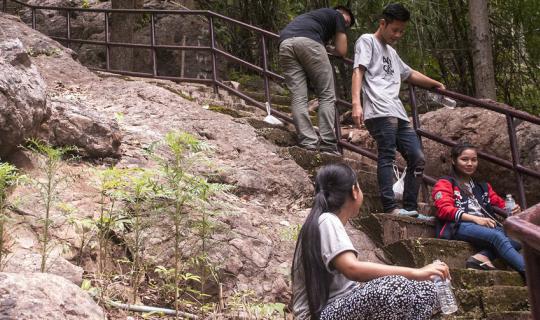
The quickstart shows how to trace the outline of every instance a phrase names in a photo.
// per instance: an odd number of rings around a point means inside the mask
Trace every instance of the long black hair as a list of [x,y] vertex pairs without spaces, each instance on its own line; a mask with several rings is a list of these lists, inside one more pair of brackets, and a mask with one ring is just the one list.
[[468,142],[464,141],[465,142],[460,142],[451,149],[451,153],[452,165],[451,174],[454,178],[458,178],[459,174],[458,170],[456,168],[456,164],[460,155],[466,150],[471,149],[477,151],[477,147],[474,145]]
[[324,166],[317,173],[315,184],[315,195],[312,208],[301,229],[299,235],[297,242],[294,257],[300,254],[298,262],[300,262],[301,266],[296,265],[296,258],[293,259],[292,276],[294,283],[294,272],[296,268],[302,267],[304,272],[304,278],[310,313],[312,319],[319,319],[320,313],[328,300],[331,276],[325,267],[321,253],[321,242],[319,226],[319,218],[322,213],[329,212],[337,214],[348,198],[352,196],[352,187],[357,184],[357,178],[356,174],[351,167],[343,163],[337,163]]

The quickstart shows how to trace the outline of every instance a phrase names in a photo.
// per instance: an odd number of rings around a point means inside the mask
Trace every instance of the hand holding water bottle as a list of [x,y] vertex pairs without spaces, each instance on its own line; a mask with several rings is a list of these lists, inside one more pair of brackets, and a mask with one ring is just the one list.
[[505,211],[509,217],[510,216],[519,213],[521,210],[520,206],[516,204],[516,203],[511,194],[507,194],[505,198]]
[[414,270],[413,277],[414,279],[419,281],[432,280],[434,276],[439,277],[443,279],[450,279],[450,275],[448,266],[442,262],[437,260],[431,264],[425,266]]
[[[442,278],[438,276],[434,276],[433,280],[435,288],[441,309],[443,314],[450,314],[456,312],[458,308],[457,304],[452,288],[451,283],[449,278]],[[443,263],[439,260],[435,260],[433,264],[438,264]]]

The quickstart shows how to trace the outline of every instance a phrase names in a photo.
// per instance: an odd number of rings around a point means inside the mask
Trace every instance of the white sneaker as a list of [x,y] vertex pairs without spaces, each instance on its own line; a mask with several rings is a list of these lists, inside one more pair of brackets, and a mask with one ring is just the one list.
[[395,214],[403,216],[413,217],[417,217],[418,216],[418,212],[415,210],[410,211],[403,209],[399,209]]

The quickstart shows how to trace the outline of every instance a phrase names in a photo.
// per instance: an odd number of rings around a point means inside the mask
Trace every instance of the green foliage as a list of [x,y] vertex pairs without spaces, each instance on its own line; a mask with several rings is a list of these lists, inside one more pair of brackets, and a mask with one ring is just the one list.
[[8,217],[5,213],[7,205],[7,192],[9,188],[15,185],[19,181],[20,177],[19,173],[16,167],[10,164],[6,163],[0,163],[0,269],[1,271],[4,265],[5,257],[9,252],[9,243],[7,231],[5,227],[6,222],[8,221]]
[[32,179],[33,184],[39,191],[45,206],[45,212],[43,220],[43,233],[40,238],[42,259],[40,268],[41,272],[45,272],[46,268],[46,263],[49,251],[49,245],[50,237],[49,233],[52,222],[50,218],[50,211],[57,198],[59,185],[68,177],[59,174],[59,170],[62,164],[62,161],[65,156],[77,150],[76,147],[54,147],[40,140],[31,139],[27,141],[27,148],[35,155],[38,160],[38,166],[45,175],[45,179]]
[[[469,39],[468,2],[464,0],[449,1],[445,0],[406,0],[401,1],[411,12],[411,18],[404,36],[395,47],[403,60],[413,68],[441,81],[451,90],[474,96],[474,70]],[[540,114],[538,103],[540,99],[540,8],[537,0],[489,0],[490,18],[498,100],[534,114]],[[313,0],[303,1],[273,0],[269,2],[235,0],[221,1],[199,0],[200,7],[221,13],[236,19],[277,33],[298,15],[313,9],[343,4],[343,1]],[[261,67],[260,36],[254,33],[227,23],[216,20],[218,43],[229,52]],[[354,45],[360,34],[375,32],[382,9],[389,3],[387,0],[347,1],[356,17],[356,24],[348,33],[349,57],[352,57]],[[341,98],[350,100],[350,89],[351,69],[336,60],[337,83]],[[268,54],[270,69],[279,72],[278,49],[277,41],[267,39]],[[236,65],[229,67],[231,79],[243,79],[238,73],[248,73],[243,68]],[[274,8],[280,9],[269,13]]]
[[68,217],[67,222],[75,228],[76,233],[80,239],[80,245],[78,253],[77,261],[77,265],[81,266],[83,258],[87,248],[93,249],[94,245],[93,247],[91,244],[97,234],[97,226],[94,219],[90,218],[81,218],[77,216],[77,209],[67,204],[62,203],[58,205],[58,209],[64,213],[64,215]]
[[[149,152],[159,165],[160,184],[155,186],[160,198],[168,200],[171,207],[164,209],[174,224],[174,264],[172,268],[158,268],[156,272],[160,273],[166,283],[165,288],[174,289],[174,295],[175,311],[179,311],[182,296],[186,294],[198,300],[203,300],[206,296],[204,292],[207,278],[206,273],[213,269],[206,255],[207,247],[207,242],[214,228],[211,218],[214,214],[211,208],[210,198],[214,193],[227,191],[231,188],[226,185],[211,183],[205,178],[194,173],[197,166],[205,163],[206,155],[212,151],[212,147],[187,133],[174,131],[166,134],[164,142],[154,144],[149,148]],[[187,266],[182,261],[181,243],[187,239],[183,230],[184,226],[190,226],[201,241],[200,254],[195,258],[202,275],[195,275],[185,270]],[[192,221],[187,215],[188,209],[200,212],[200,219]],[[200,283],[200,290],[192,287],[193,282]],[[159,147],[164,155],[158,155],[156,151]]]
[[284,318],[286,305],[282,303],[262,303],[257,300],[255,292],[251,290],[246,290],[244,291],[238,291],[231,296],[229,300],[229,306],[234,311],[247,313],[247,317],[251,319],[274,319],[277,317]]

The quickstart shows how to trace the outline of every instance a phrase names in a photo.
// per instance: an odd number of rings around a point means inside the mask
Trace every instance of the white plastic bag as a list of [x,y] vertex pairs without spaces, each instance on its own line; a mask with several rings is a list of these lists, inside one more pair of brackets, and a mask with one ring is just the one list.
[[271,110],[269,102],[265,102],[266,109],[267,111],[267,115],[264,119],[263,121],[272,125],[283,125],[283,122],[278,119],[272,115],[271,114]]
[[406,170],[407,168],[405,167],[404,171],[400,174],[398,167],[394,164],[393,168],[395,176],[397,180],[393,185],[392,189],[393,189],[395,200],[399,200],[400,202],[403,198],[404,188],[404,179],[406,174]]

